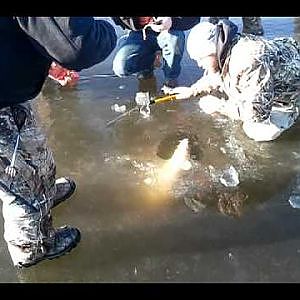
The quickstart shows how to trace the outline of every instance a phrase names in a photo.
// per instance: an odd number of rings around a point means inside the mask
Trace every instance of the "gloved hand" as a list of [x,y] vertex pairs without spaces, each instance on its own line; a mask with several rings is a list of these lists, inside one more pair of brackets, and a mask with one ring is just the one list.
[[154,23],[150,23],[149,26],[153,31],[157,32],[161,32],[165,30],[169,30],[171,28],[172,24],[172,18],[170,17],[157,17]]
[[240,118],[239,109],[237,105],[231,101],[230,100],[226,100],[223,98],[219,98],[211,95],[207,95],[200,98],[199,102],[199,106],[204,112],[208,114],[212,114],[217,112],[228,117],[233,120],[239,120]]
[[176,87],[172,89],[169,88],[167,92],[169,94],[176,94],[176,99],[180,100],[185,99],[187,99],[193,96],[194,95],[194,91],[191,87],[187,87],[181,86],[183,87]]
[[58,63],[52,62],[51,66],[50,67],[48,75],[49,77],[50,78],[56,81],[63,86],[72,86],[76,84],[78,82],[79,78],[79,73],[75,72],[77,71],[69,70],[59,65]]

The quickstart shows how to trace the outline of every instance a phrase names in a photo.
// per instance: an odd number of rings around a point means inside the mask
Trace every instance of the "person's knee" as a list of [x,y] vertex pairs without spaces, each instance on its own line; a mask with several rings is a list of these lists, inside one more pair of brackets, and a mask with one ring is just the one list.
[[118,76],[121,77],[125,75],[125,71],[123,66],[119,64],[114,62],[113,64],[113,68],[112,68],[114,73]]
[[131,51],[128,50],[131,50],[127,47],[123,47],[116,55],[113,61],[113,65],[112,67],[113,71],[117,76],[121,77],[130,75],[134,73],[136,68],[137,68],[138,58],[137,60],[138,56],[135,52]]
[[112,66],[113,71],[117,76],[121,77],[126,76],[125,63],[124,61],[116,58],[115,59],[113,62],[113,68]]
[[264,123],[248,121],[243,123],[243,129],[245,133],[249,138],[254,140],[258,142],[271,141],[277,139],[281,134],[284,130],[278,127],[272,123]]

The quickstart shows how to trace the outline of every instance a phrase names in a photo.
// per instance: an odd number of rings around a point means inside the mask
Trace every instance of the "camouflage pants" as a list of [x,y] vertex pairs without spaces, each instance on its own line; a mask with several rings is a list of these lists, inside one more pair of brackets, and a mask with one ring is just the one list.
[[56,192],[55,179],[55,166],[52,154],[47,147],[45,137],[37,123],[36,114],[34,107],[34,99],[20,105],[21,108],[25,109],[27,117],[24,125],[21,130],[20,140],[15,163],[16,171],[16,175],[12,177],[5,173],[5,169],[11,161],[18,133],[18,131],[10,108],[6,108],[0,109],[0,198],[3,204],[2,209],[4,221],[4,238],[7,242],[9,251],[14,264],[29,262],[43,256],[45,250],[44,245],[53,233],[52,221],[50,213],[51,201]]
[[[264,34],[263,26],[262,25],[261,18],[259,17],[242,17],[243,27],[243,33],[247,34],[262,35]],[[208,21],[214,24],[217,24],[219,20],[224,19],[229,19],[229,17],[210,17]]]

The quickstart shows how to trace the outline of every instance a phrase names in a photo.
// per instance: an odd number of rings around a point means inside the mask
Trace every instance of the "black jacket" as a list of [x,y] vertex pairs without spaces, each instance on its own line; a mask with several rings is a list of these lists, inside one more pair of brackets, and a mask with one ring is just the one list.
[[[172,17],[172,25],[171,30],[176,30],[185,31],[190,29],[200,22],[201,18],[202,17]],[[128,18],[137,18],[135,17],[112,17],[113,21],[124,29],[137,30],[137,28],[133,27],[130,22],[127,22]]]
[[91,17],[0,17],[0,108],[16,103],[20,103],[33,98],[40,92],[47,77],[49,68],[52,61],[56,61],[64,67],[78,71],[92,66],[106,59],[116,46],[117,37],[114,28],[109,22],[102,20],[95,20]]

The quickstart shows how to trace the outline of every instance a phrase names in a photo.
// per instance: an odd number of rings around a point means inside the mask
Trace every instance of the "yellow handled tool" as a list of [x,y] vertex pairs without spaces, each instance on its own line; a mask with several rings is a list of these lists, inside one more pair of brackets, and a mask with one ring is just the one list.
[[160,97],[150,100],[150,104],[154,104],[163,102],[172,101],[177,99],[176,96],[176,94],[172,94],[174,95],[171,95]]

